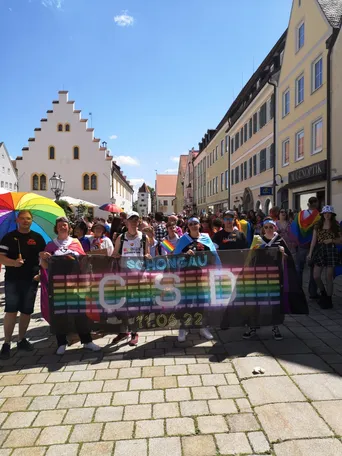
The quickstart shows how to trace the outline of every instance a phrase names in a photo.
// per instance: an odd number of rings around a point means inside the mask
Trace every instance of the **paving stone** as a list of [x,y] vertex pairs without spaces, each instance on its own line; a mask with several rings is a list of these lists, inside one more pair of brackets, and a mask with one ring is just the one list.
[[0,380],[0,387],[3,386],[10,386],[19,385],[23,379],[24,379],[25,375],[21,375],[18,374],[14,375],[7,375],[3,376]]
[[256,453],[265,453],[270,451],[270,446],[263,432],[248,432],[248,437],[253,449]]
[[218,373],[233,373],[234,371],[234,369],[231,363],[232,362],[223,362],[221,363],[211,363],[210,366],[211,371],[213,374]]
[[46,382],[49,383],[50,383],[69,382],[72,374],[72,372],[53,372],[55,373],[50,373],[48,377],[47,378]]
[[118,374],[118,369],[110,369],[102,370],[102,369],[96,371],[95,378],[97,380],[103,380],[116,379]]
[[337,439],[312,439],[308,440],[301,440],[289,441],[277,444],[274,445],[275,456],[324,456],[336,456],[342,454],[342,443]]
[[152,378],[138,378],[136,379],[131,379],[129,383],[129,390],[151,390],[152,388]]
[[0,446],[2,445],[5,439],[6,439],[10,432],[9,430],[4,430],[0,431]]
[[166,418],[177,417],[180,415],[179,410],[178,404],[173,402],[171,403],[164,403],[154,404],[153,407],[153,418]]
[[238,385],[240,382],[236,374],[234,373],[228,373],[230,374],[225,374],[225,378],[226,378],[228,384],[231,385]]
[[244,413],[248,412],[252,412],[252,410],[250,402],[249,403],[248,399],[242,398],[238,399],[235,400],[237,401],[235,401],[238,408],[239,412]]
[[241,433],[232,433],[230,434],[219,434],[215,435],[219,451],[222,454],[242,454],[248,453],[252,450],[245,434]]
[[9,415],[9,416],[5,422],[2,426],[2,429],[14,429],[18,428],[18,424],[21,428],[25,428],[30,427],[30,426],[36,417],[37,413],[38,412],[14,412]]
[[141,369],[140,367],[137,367],[133,368],[121,368],[119,371],[119,373],[118,378],[121,379],[140,378],[141,376]]
[[116,440],[131,439],[133,436],[134,421],[129,422],[127,421],[125,422],[114,422],[106,423],[102,437],[102,440],[109,440],[111,441]]
[[55,409],[58,402],[60,398],[60,396],[54,396],[44,397],[46,396],[39,397],[39,396],[34,398],[29,407],[29,410],[48,410]]
[[[131,362],[130,360],[126,360],[116,359],[115,361],[111,361],[109,367],[111,368],[109,369],[115,368],[117,369],[122,368],[126,368],[131,366]],[[113,355],[116,356],[116,354]],[[120,356],[120,355],[121,354],[117,355]]]
[[187,373],[187,367],[184,365],[174,365],[170,366],[165,366],[165,376],[184,375],[188,374]]
[[242,384],[248,395],[249,399],[253,405],[259,405],[278,402],[283,402],[306,401],[306,399],[299,389],[296,386],[286,375],[282,377],[259,377],[242,381]]
[[226,385],[227,383],[226,379],[224,375],[225,374],[211,374],[207,375],[201,375],[202,381],[204,386],[213,386]]
[[253,415],[252,413],[245,413],[241,414],[235,414],[227,417],[228,422],[229,426],[231,432],[243,432],[259,430],[260,426],[256,419]]
[[86,423],[90,423],[94,414],[94,408],[75,408],[73,409],[69,409],[64,420],[64,424],[73,424]]
[[154,357],[153,360],[153,365],[156,366],[161,366],[174,365],[175,363],[173,359],[171,358],[164,357],[162,358],[158,357]]
[[152,416],[152,408],[151,404],[145,404],[141,405],[133,405],[135,406],[130,405],[125,407],[124,412],[124,420],[137,420],[150,419]]
[[165,370],[164,366],[155,366],[151,367],[143,367],[142,370],[142,377],[151,377],[164,376]]
[[28,385],[16,385],[12,386],[5,386],[1,392],[1,396],[2,398],[19,397],[23,396],[25,392],[28,388]]
[[80,456],[91,456],[108,455],[112,454],[114,443],[112,442],[98,442],[96,443],[85,443],[82,447],[81,451],[79,452]]
[[166,420],[166,426],[167,434],[170,435],[194,435],[195,433],[195,424],[193,419],[191,418],[170,418]]
[[32,398],[24,397],[14,397],[12,398],[7,398],[1,408],[1,412],[23,411],[27,409],[32,400]]
[[0,413],[0,425],[4,422],[8,415],[8,413]]
[[324,437],[330,437],[332,433],[326,424],[314,410],[310,404],[306,403],[284,403],[280,404],[273,404],[261,406],[254,409],[260,421],[262,426],[271,442],[279,440],[303,438]]
[[186,357],[182,356],[180,357],[176,357],[175,360],[176,365],[183,365],[196,364],[196,359],[193,357]]
[[176,376],[167,376],[163,377],[154,377],[153,380],[153,388],[155,389],[159,389],[172,388],[177,387],[177,380]]
[[38,445],[47,445],[60,444],[65,443],[68,439],[72,426],[51,426],[43,429],[36,443]]
[[100,440],[101,433],[103,424],[97,423],[92,423],[90,424],[78,424],[74,426],[72,433],[69,440],[71,443],[80,442],[87,442],[96,441]]
[[197,419],[198,427],[200,431],[202,434],[215,433],[224,432],[228,432],[228,427],[226,422],[223,416],[198,416]]
[[208,435],[206,436],[198,436],[182,437],[182,441],[183,451],[184,455],[189,456],[216,456],[216,448],[213,436]]
[[262,357],[254,357],[238,358],[233,360],[232,362],[235,368],[240,379],[255,377],[253,373],[254,368],[258,366],[262,367],[265,371],[265,374],[263,374],[263,377],[268,376],[278,376],[285,375],[284,371],[275,359],[267,356]]
[[201,386],[202,385],[201,378],[199,375],[187,375],[183,376],[179,376],[177,377],[178,383],[180,387],[199,386]]
[[87,396],[86,394],[79,394],[75,395],[68,395],[62,396],[59,403],[58,404],[57,408],[60,409],[70,408],[81,407],[83,406]]
[[89,370],[85,370],[87,371],[80,371],[72,373],[72,377],[71,377],[70,381],[75,381],[79,382],[92,380],[95,376],[95,371]]
[[283,355],[279,361],[279,362],[283,367],[290,375],[297,374],[314,374],[328,372],[332,372],[332,368],[327,364],[318,356],[314,354],[299,354],[295,355]]
[[139,392],[137,391],[127,391],[123,392],[118,392],[114,393],[114,395],[112,403],[114,405],[123,405],[134,404],[138,404],[139,400]]
[[233,400],[231,399],[219,399],[217,400],[210,400],[208,401],[209,409],[211,414],[216,414],[220,415],[233,413],[237,413],[238,411],[236,406]]
[[85,403],[85,407],[90,406],[101,406],[110,405],[111,403],[112,397],[112,393],[93,393],[87,395],[87,398]]
[[104,392],[109,392],[126,391],[128,388],[128,380],[107,380],[109,381],[105,381],[103,389]]
[[124,408],[119,406],[120,407],[113,407],[107,406],[109,407],[99,407],[96,411],[94,421],[97,422],[122,421],[123,413]]
[[152,366],[152,359],[135,359],[137,360],[132,360],[132,367],[141,367]]
[[77,382],[65,382],[63,383],[58,383],[54,385],[52,390],[50,394],[53,395],[59,395],[72,394],[76,393],[77,387],[78,389],[79,383]]
[[324,401],[322,402],[316,402],[312,403],[312,404],[325,421],[333,430],[337,435],[342,435],[342,401]]
[[0,456],[9,456],[12,451],[12,449],[0,449]]
[[165,438],[153,438],[149,440],[149,456],[170,456],[168,455],[177,456],[181,456],[182,452],[181,447],[180,437],[167,437]]
[[203,387],[195,387],[191,388],[193,399],[216,399],[218,398],[218,394],[216,388],[213,386],[205,386]]
[[120,441],[116,442],[114,456],[147,456],[147,441],[144,439],[141,439],[137,440],[132,440]]
[[45,396],[49,395],[54,386],[53,384],[38,384],[36,385],[30,385],[26,392],[25,391],[25,396]]
[[95,381],[88,381],[80,382],[79,388],[78,389],[78,393],[92,393],[101,392],[104,382],[102,381],[97,381],[93,380]]
[[[34,446],[36,447],[20,448],[15,449],[13,453],[12,452],[12,456],[41,456],[45,455],[46,451],[46,447],[38,447]],[[0,455],[1,456],[1,452]]]
[[211,374],[210,365],[208,364],[194,364],[188,366],[188,370],[190,375]]
[[78,444],[65,444],[63,445],[56,445],[50,446],[45,456],[77,456],[78,452]]
[[245,394],[240,385],[228,385],[224,386],[219,386],[218,388],[219,396],[224,399],[227,398],[236,398],[245,397]]
[[33,424],[33,426],[41,426],[43,427],[48,426],[57,425],[61,424],[66,413],[66,410],[52,410],[48,411],[40,411],[36,419]]
[[208,406],[206,402],[207,401],[187,401],[185,402],[180,402],[181,415],[183,416],[204,415],[209,413]]
[[25,375],[24,379],[22,380],[21,384],[37,384],[44,383],[46,380],[48,376],[48,374],[44,373],[37,373],[33,374],[29,374]]
[[268,350],[274,355],[294,354],[307,353],[312,353],[312,350],[303,342],[297,339],[285,339],[280,343],[277,341],[272,340],[268,341],[269,340],[263,341]]
[[342,378],[333,374],[313,374],[311,375],[303,375],[293,376],[294,380],[305,395],[312,400],[317,401],[323,400],[342,399]]
[[147,391],[141,391],[140,394],[140,403],[160,403],[164,401],[164,390],[154,390],[150,391],[146,390]]
[[135,424],[136,425],[135,430],[135,438],[140,438],[159,437],[164,435],[164,420],[158,419],[154,420],[137,421]]
[[166,401],[170,402],[175,401],[180,401],[189,400],[191,399],[190,388],[173,388],[171,389],[166,389],[165,392],[166,397]]

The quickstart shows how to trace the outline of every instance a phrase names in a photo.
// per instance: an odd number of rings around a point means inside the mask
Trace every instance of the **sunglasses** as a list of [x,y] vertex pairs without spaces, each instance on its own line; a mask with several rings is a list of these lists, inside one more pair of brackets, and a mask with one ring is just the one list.
[[226,221],[229,222],[233,222],[234,219],[232,218],[225,218],[223,219],[226,223]]
[[189,225],[187,226],[195,226],[200,224],[197,222],[191,222],[187,224]]
[[140,219],[137,217],[132,217],[128,219],[128,221],[135,222],[136,222]]
[[274,225],[268,225],[264,226],[265,231],[266,230],[270,229],[274,229],[275,228]]
[[282,214],[286,214],[286,211],[285,210],[281,210],[280,213]]

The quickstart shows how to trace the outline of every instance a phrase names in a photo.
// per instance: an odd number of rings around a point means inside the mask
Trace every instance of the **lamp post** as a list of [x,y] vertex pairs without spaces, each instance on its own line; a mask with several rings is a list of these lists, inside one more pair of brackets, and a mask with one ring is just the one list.
[[276,187],[278,186],[277,181],[277,177],[280,177],[280,184],[283,184],[283,179],[281,174],[276,174],[274,175],[273,190],[273,205],[275,206],[277,205],[276,196]]
[[53,175],[49,180],[51,189],[55,195],[56,202],[57,201],[58,201],[63,193],[64,193],[65,183],[65,182],[60,175],[58,176],[57,176],[55,171]]

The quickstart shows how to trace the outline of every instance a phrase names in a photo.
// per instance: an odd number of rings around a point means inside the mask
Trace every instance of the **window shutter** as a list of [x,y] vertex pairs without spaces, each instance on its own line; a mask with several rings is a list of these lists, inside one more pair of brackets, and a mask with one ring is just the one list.
[[274,117],[274,108],[275,98],[273,93],[270,100],[270,119],[273,119]]
[[266,152],[266,169],[268,170],[271,166],[270,167],[270,162],[271,148],[269,147],[267,147]]
[[256,162],[257,166],[257,174],[260,174],[260,153],[258,153],[256,157],[257,163]]

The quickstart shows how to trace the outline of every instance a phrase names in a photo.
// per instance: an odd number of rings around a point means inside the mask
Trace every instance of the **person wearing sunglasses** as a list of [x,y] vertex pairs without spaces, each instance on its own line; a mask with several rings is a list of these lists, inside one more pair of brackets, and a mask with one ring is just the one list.
[[216,233],[213,238],[213,242],[218,250],[243,249],[248,248],[247,241],[245,236],[243,232],[234,229],[234,211],[229,210],[225,212],[223,216],[224,228],[220,231]]
[[291,222],[289,221],[288,214],[286,210],[282,208],[279,213],[279,220],[276,221],[277,229],[278,234],[283,238],[290,250],[292,255],[296,255],[296,250],[297,244],[295,239],[291,232]]

